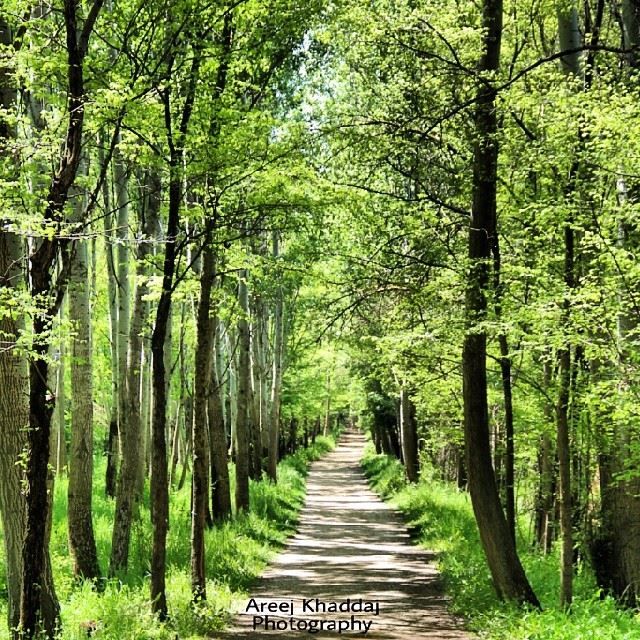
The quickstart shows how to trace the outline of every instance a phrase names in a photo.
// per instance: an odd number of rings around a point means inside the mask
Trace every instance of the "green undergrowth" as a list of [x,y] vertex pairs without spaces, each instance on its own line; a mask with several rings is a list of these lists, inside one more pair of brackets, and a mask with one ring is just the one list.
[[[151,530],[148,508],[143,508],[132,532],[128,573],[106,583],[102,592],[97,592],[90,583],[74,584],[67,542],[66,502],[67,480],[63,477],[56,480],[52,533],[50,549],[57,593],[61,603],[63,627],[60,640],[77,640],[88,637],[84,624],[93,620],[98,627],[92,637],[113,640],[187,640],[207,636],[223,627],[233,609],[276,551],[295,530],[305,495],[305,478],[309,464],[335,446],[333,438],[318,437],[314,445],[285,458],[278,466],[278,484],[265,481],[250,483],[251,511],[206,532],[207,601],[196,607],[191,601],[190,572],[190,490],[188,481],[180,491],[171,491],[170,529],[167,542],[167,596],[170,620],[164,624],[159,622],[150,614],[149,589]],[[103,495],[103,482],[99,482],[93,498],[94,527],[101,569],[107,571],[111,542],[114,502]],[[6,586],[3,542],[0,540],[0,640],[7,640],[9,636],[6,626]],[[98,464],[95,478],[103,478],[103,465]]]
[[[370,444],[362,461],[364,469],[375,491],[388,500],[402,512],[410,529],[415,532],[419,544],[438,553],[438,563],[451,604],[452,611],[466,618],[470,629],[483,638],[510,640],[640,640],[640,614],[618,608],[611,597],[602,598],[588,567],[580,566],[574,582],[575,597],[570,613],[559,608],[559,564],[556,552],[545,556],[534,551],[523,535],[519,541],[519,553],[533,587],[542,604],[543,611],[525,610],[498,600],[493,589],[481,546],[469,496],[455,487],[427,477],[415,485],[407,485],[401,464],[395,459],[375,453]],[[526,531],[524,520],[520,531]]]

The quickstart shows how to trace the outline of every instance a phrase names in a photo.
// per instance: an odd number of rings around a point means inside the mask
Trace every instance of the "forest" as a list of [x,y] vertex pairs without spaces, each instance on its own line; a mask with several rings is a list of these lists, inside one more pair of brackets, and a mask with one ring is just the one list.
[[[443,571],[455,605],[486,638],[640,638],[640,419],[640,266],[640,0],[98,0],[2,0],[0,7],[0,562],[0,638],[196,638],[222,627],[234,593],[259,574],[270,552],[291,534],[304,494],[305,471],[347,423],[367,431],[373,443],[363,462],[374,483],[417,522],[434,502],[420,491],[435,491],[467,515],[456,531],[468,531],[479,559],[464,576],[455,575],[456,547],[443,549]],[[482,603],[455,596],[462,583],[484,587]],[[570,624],[583,616],[585,636]]]

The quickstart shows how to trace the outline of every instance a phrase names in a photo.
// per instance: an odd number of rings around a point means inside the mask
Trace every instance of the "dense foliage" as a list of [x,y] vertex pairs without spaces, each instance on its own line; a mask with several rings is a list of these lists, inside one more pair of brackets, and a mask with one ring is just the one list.
[[[179,526],[190,524],[191,593],[196,607],[207,600],[212,529],[254,508],[249,481],[277,482],[279,458],[349,419],[370,430],[377,450],[399,458],[411,483],[430,465],[470,494],[480,538],[497,596],[535,607],[547,598],[527,575],[533,556],[546,566],[559,554],[561,609],[572,604],[574,574],[592,570],[596,584],[622,606],[637,606],[640,595],[640,486],[637,252],[640,4],[635,0],[354,1],[247,0],[237,3],[199,0],[51,1],[4,0],[0,12],[0,500],[6,563],[7,613],[15,637],[54,636],[60,618],[56,591],[71,578],[101,586],[133,571],[140,517],[149,509],[151,611],[161,620],[168,616],[175,512],[190,485],[192,502]],[[70,561],[63,579],[55,549],[62,486],[66,483]],[[520,558],[515,542],[523,518],[528,518],[537,555]],[[115,516],[110,545],[98,526],[104,491]]]

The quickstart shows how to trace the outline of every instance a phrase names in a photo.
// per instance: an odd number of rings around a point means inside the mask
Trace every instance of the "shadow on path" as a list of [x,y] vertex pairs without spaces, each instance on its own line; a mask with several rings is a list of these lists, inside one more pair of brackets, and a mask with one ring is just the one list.
[[[324,639],[363,635],[364,622],[372,622],[365,637],[375,640],[450,639],[467,640],[472,637],[462,630],[462,622],[448,613],[432,554],[413,545],[400,515],[378,498],[369,488],[359,464],[365,441],[364,435],[350,431],[343,435],[337,448],[312,466],[307,479],[307,497],[297,533],[256,584],[251,594],[258,606],[283,607],[279,612],[245,612],[249,601],[245,602],[229,630],[213,635],[218,638],[257,640],[279,640],[285,638],[313,638]],[[326,604],[335,602],[347,609],[347,598],[352,604],[361,600],[379,604],[379,613],[347,611],[314,613],[316,598]],[[321,631],[309,635],[309,624],[325,625]],[[254,630],[254,615],[262,618]],[[343,631],[338,633],[338,621],[343,621]],[[304,611],[304,600],[312,601]]]

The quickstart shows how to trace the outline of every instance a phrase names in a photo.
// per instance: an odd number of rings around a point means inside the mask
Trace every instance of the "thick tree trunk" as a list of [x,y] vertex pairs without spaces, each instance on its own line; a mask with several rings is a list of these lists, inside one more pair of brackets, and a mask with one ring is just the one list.
[[[92,518],[93,456],[93,380],[89,267],[87,240],[81,239],[76,241],[68,283],[69,316],[73,329],[71,340],[71,391],[72,395],[71,414],[71,440],[69,464],[68,499],[68,526],[70,551],[74,562],[74,573],[77,578],[96,580],[100,575]],[[84,216],[84,198],[78,197],[74,222],[80,222]]]
[[[20,615],[19,609],[22,577],[22,545],[25,523],[25,499],[22,489],[23,474],[21,466],[17,464],[27,444],[25,428],[29,422],[28,366],[25,354],[20,351],[16,344],[24,328],[24,322],[19,315],[6,315],[0,317],[0,387],[2,391],[0,395],[0,509],[5,551],[7,595],[8,599],[8,625],[10,629],[18,627]],[[21,239],[15,234],[8,232],[0,232],[0,292],[4,289],[15,290],[17,294],[24,286],[23,267],[24,257]]]
[[[28,366],[26,355],[16,346],[24,327],[24,320],[21,314],[3,313],[0,317],[0,419],[0,510],[4,543],[7,593],[8,629],[16,629],[20,619],[20,599],[22,579],[22,545],[25,523],[25,499],[22,490],[23,473],[18,461],[27,445],[26,429],[29,423]],[[19,236],[9,231],[0,230],[0,295],[2,299],[10,299],[25,289],[24,270],[24,248]],[[0,108],[11,114],[15,108],[16,92],[10,69],[0,65]],[[15,137],[15,129],[0,115],[0,155],[9,156],[11,140]],[[13,43],[12,31],[0,14],[0,45],[9,48]],[[0,218],[0,228],[4,229],[7,221]],[[17,638],[17,633],[12,633],[12,638]]]
[[[496,135],[498,130],[496,113],[495,92],[489,84],[482,84],[479,89],[475,116],[476,140],[474,147],[473,182],[473,201],[469,232],[469,253],[470,265],[466,293],[466,307],[467,329],[463,351],[463,385],[465,444],[470,493],[482,543],[497,592],[503,598],[539,606],[539,602],[529,584],[517,554],[501,505],[491,461],[487,402],[486,333],[477,326],[486,318],[487,302],[484,294],[489,282],[488,263],[491,256],[491,239],[496,229],[496,194],[498,149]],[[486,29],[479,72],[496,71],[499,66],[502,20],[502,0],[484,0],[483,25]]]
[[249,509],[249,434],[250,370],[250,345],[249,326],[247,318],[249,312],[247,283],[248,271],[244,268],[240,274],[238,289],[238,299],[241,316],[238,322],[238,378],[236,432],[235,452],[236,456],[236,489],[235,493],[236,501],[236,512]]
[[127,565],[132,521],[135,515],[140,481],[141,468],[144,464],[140,390],[141,386],[143,363],[142,359],[144,328],[147,318],[148,305],[145,299],[149,292],[147,268],[147,262],[152,250],[152,240],[160,210],[160,181],[158,175],[151,172],[147,174],[146,185],[145,204],[142,210],[139,223],[140,234],[136,267],[136,287],[128,342],[129,346],[125,380],[126,400],[120,422],[120,438],[122,445],[121,463],[117,486],[109,575],[114,576],[120,571],[126,571]]
[[[636,607],[640,604],[640,477],[629,477],[630,461],[634,459],[633,449],[638,441],[639,432],[634,420],[614,421],[612,428],[600,430],[607,434],[601,439],[599,461],[601,496],[601,522],[594,561],[599,584],[610,591],[625,605]],[[620,298],[622,309],[618,315],[617,325],[619,361],[618,365],[621,378],[620,393],[629,393],[628,367],[633,367],[637,345],[638,320],[634,300],[637,295],[634,282],[623,279],[620,285]],[[637,187],[628,191],[625,179],[620,175],[617,186],[618,200],[620,207],[618,230],[618,246],[622,251],[636,252],[639,244],[637,225],[626,207],[637,205]],[[625,49],[636,47],[640,41],[640,4],[635,0],[622,0],[622,11]],[[638,68],[640,55],[637,49],[628,54],[627,61],[630,68]],[[613,419],[607,415],[607,423]]]

